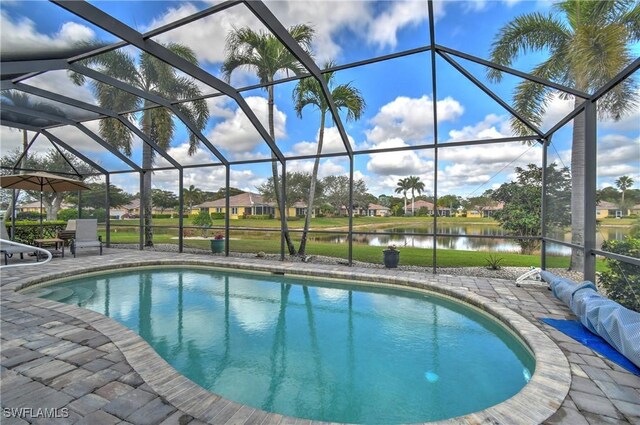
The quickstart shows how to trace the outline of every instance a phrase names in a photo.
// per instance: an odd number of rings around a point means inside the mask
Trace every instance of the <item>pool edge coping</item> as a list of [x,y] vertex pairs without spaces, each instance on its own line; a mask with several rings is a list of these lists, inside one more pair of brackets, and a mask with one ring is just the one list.
[[[223,258],[198,259],[162,259],[138,260],[108,265],[97,264],[86,269],[86,273],[115,270],[140,266],[191,266],[218,267],[237,270],[282,273],[286,275],[311,276],[367,282],[371,281],[433,292],[468,303],[490,315],[514,332],[528,347],[535,357],[536,369],[529,383],[511,398],[481,411],[461,416],[429,423],[449,424],[472,423],[530,424],[544,422],[560,408],[569,391],[571,383],[571,374],[568,360],[558,346],[529,320],[507,307],[464,288],[438,285],[438,276],[426,275],[421,277],[399,276],[387,276],[359,271],[316,268],[306,263],[304,269],[296,267],[296,263],[269,264],[246,261],[230,261]],[[114,320],[99,313],[75,306],[27,296],[16,292],[26,288],[56,279],[79,276],[76,271],[64,271],[30,278],[3,286],[1,292],[27,298],[36,305],[71,315],[83,321],[110,339],[123,354],[128,363],[155,392],[174,406],[195,418],[211,423],[223,409],[245,406],[228,400],[205,389],[181,374],[170,365],[139,335]],[[274,413],[265,413],[281,419],[285,416]],[[251,410],[261,410],[246,405]]]

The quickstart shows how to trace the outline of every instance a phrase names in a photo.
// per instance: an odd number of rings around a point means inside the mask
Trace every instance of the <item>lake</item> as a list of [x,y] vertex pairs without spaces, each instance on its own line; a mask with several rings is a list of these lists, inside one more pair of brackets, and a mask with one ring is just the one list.
[[[468,251],[504,252],[519,253],[520,247],[516,240],[503,238],[485,238],[481,236],[504,236],[506,233],[504,229],[498,225],[486,224],[439,224],[437,233],[456,235],[456,237],[440,236],[436,238],[437,249],[448,249]],[[354,235],[354,242],[374,246],[386,246],[393,244],[399,247],[410,247],[432,249],[434,240],[432,236],[412,236],[411,233],[431,233],[434,226],[416,227],[394,227],[382,228],[370,226],[360,226],[354,229],[354,232],[379,233],[393,233],[389,235],[377,234],[363,235]],[[602,227],[598,229],[597,240],[598,247],[600,247],[603,240],[620,240],[630,232],[630,227]],[[310,235],[310,239],[324,242],[347,243],[347,235],[316,235]],[[548,244],[547,252],[552,255],[570,255],[571,248],[555,244]],[[556,234],[554,238],[560,240],[570,241],[570,232],[564,235]],[[466,237],[466,235],[479,236],[477,237]]]

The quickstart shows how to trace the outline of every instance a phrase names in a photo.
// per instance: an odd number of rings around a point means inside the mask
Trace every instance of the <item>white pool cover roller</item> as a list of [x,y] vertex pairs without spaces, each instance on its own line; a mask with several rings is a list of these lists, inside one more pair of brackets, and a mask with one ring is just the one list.
[[587,281],[578,284],[568,279],[560,277],[546,271],[540,271],[541,278],[549,283],[555,296],[569,306],[584,326],[592,332],[600,336],[638,367],[640,367],[640,313],[630,310],[598,293],[594,284]]

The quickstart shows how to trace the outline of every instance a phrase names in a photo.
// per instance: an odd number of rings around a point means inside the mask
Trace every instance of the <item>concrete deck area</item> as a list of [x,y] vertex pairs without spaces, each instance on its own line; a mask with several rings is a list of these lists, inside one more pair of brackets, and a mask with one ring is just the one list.
[[[467,299],[478,307],[503,315],[505,324],[527,330],[523,336],[538,355],[546,357],[529,385],[519,394],[505,403],[449,423],[527,424],[540,422],[558,424],[640,423],[640,377],[633,375],[584,346],[539,321],[541,317],[572,318],[572,313],[543,286],[518,288],[511,282],[497,279],[451,276],[389,270],[270,261],[261,259],[227,258],[218,256],[107,249],[102,257],[84,254],[76,258],[57,258],[46,265],[3,269],[1,273],[1,308],[0,347],[2,424],[38,423],[121,424],[309,424],[313,422],[264,412],[223,399],[204,390],[178,373],[161,359],[145,341],[116,322],[97,313],[72,306],[18,294],[15,290],[53,277],[72,276],[94,269],[112,270],[129,265],[150,265],[179,262],[230,267],[240,269],[268,270],[385,282],[427,288]],[[45,407],[69,416],[55,419],[35,416]]]

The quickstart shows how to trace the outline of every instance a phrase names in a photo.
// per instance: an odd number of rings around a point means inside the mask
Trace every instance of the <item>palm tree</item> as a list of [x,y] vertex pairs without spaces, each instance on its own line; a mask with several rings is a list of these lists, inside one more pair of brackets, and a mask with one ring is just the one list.
[[[166,63],[145,52],[136,59],[124,50],[116,50],[84,60],[83,65],[94,65],[103,73],[149,93],[173,100],[189,99],[201,96],[201,91],[195,81],[177,73],[175,69]],[[114,87],[94,80],[90,84],[101,106],[117,111],[123,111],[144,108],[143,113],[129,114],[128,118],[138,120],[144,133],[162,148],[167,148],[172,140],[175,129],[173,115],[169,109],[161,107],[151,108],[152,103]],[[111,118],[100,120],[99,129],[101,136],[115,147],[130,157],[132,149],[132,133],[118,120]],[[145,246],[153,246],[152,219],[151,182],[152,172],[146,171],[143,178],[144,196],[141,200],[144,217]],[[205,100],[196,100],[175,105],[199,130],[203,130],[210,115]],[[165,46],[174,53],[194,64],[198,64],[196,56],[190,48],[176,43],[171,43]],[[148,170],[153,166],[155,152],[148,144],[143,143],[142,169]],[[192,155],[197,149],[200,140],[189,131],[189,154]],[[84,84],[85,78],[82,74],[70,73],[72,80],[79,85]]]
[[201,189],[197,188],[193,185],[190,185],[188,189],[184,190],[183,195],[184,199],[188,206],[190,212],[195,204],[201,203],[204,195]]
[[622,176],[615,181],[616,186],[621,190],[622,194],[621,203],[621,205],[624,209],[625,201],[625,191],[634,185],[634,181],[631,177],[624,175],[626,176]]
[[406,216],[407,212],[407,193],[411,188],[409,184],[408,178],[399,179],[397,183],[397,187],[395,189],[395,193],[402,193],[404,198],[404,213]]
[[[640,3],[624,0],[607,1],[565,0],[553,5],[558,13],[545,15],[537,12],[520,16],[502,28],[493,44],[491,55],[491,61],[507,66],[520,56],[528,52],[548,52],[549,58],[534,68],[531,73],[536,76],[555,81],[585,92],[598,89],[620,72],[634,57],[630,48],[631,44],[640,40]],[[571,163],[572,181],[571,219],[572,223],[572,243],[580,244],[584,243],[584,189],[585,115],[581,114],[574,119]],[[514,97],[515,109],[535,125],[540,125],[547,106],[555,92],[539,84],[525,80],[517,86]],[[629,77],[597,102],[600,116],[618,119],[635,106],[635,95],[632,81]],[[572,250],[571,269],[582,269],[584,259],[581,250]],[[516,119],[512,119],[512,126],[518,134],[528,134],[529,129]],[[501,81],[501,72],[491,69],[487,74],[492,81]],[[574,103],[577,108],[584,100],[574,96]]]
[[[274,88],[273,83],[276,73],[281,71],[294,73],[298,75],[307,71],[288,50],[270,33],[261,31],[256,32],[249,28],[234,29],[227,37],[226,44],[226,52],[227,56],[221,68],[222,73],[228,82],[234,70],[241,68],[251,69],[256,72],[261,84],[270,84],[266,87],[268,98],[268,122],[270,138],[275,142],[274,116]],[[272,151],[272,172],[274,185],[281,222],[281,228],[285,238],[290,255],[295,255],[296,251],[289,234],[285,211],[284,194],[280,192],[277,163]],[[310,26],[304,25],[297,25],[289,28],[289,32],[294,39],[305,51],[309,51],[314,32]]]
[[[314,105],[320,112],[320,127],[318,139],[317,152],[312,173],[307,204],[307,210],[304,228],[298,252],[301,256],[305,255],[307,238],[314,202],[319,164],[320,160],[319,156],[322,152],[326,115],[329,110],[329,106],[318,81],[313,78],[306,78],[299,81],[293,92],[296,114],[302,119],[302,111],[306,105]],[[332,96],[337,109],[345,109],[347,113],[347,121],[359,120],[366,106],[360,91],[349,83],[335,86],[334,71],[323,74]],[[334,63],[330,62],[325,65],[325,69],[333,67]]]
[[408,176],[407,181],[408,185],[411,190],[412,198],[412,215],[416,216],[415,215],[415,193],[417,190],[418,194],[423,192],[425,188],[425,184],[420,179],[420,177],[416,176]]

